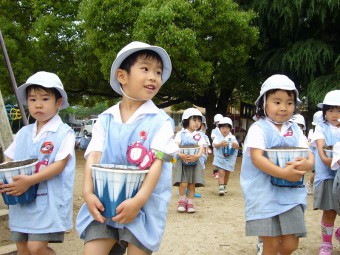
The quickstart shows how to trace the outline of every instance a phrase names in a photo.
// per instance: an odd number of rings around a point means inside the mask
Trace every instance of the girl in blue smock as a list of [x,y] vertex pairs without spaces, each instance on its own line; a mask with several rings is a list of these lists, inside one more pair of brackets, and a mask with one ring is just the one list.
[[216,135],[216,137],[213,141],[213,146],[215,150],[213,164],[218,170],[219,175],[218,180],[218,184],[219,188],[218,193],[222,197],[227,191],[227,185],[229,180],[230,172],[234,172],[238,151],[239,145],[235,137],[231,132],[232,126],[232,120],[227,117],[223,117],[218,124],[219,131]]
[[[179,186],[179,199],[177,209],[178,212],[196,213],[196,209],[194,204],[195,188],[198,187],[203,187],[205,184],[203,168],[204,164],[199,160],[202,156],[204,147],[206,143],[201,131],[200,130],[202,123],[202,114],[197,108],[187,108],[182,115],[182,121],[183,129],[176,134],[175,141],[180,147],[192,147],[197,149],[191,153],[185,149],[178,153],[178,159],[174,166],[173,183],[174,186]],[[188,193],[186,197],[186,192]]]
[[313,155],[309,151],[307,159],[299,157],[282,168],[271,162],[265,155],[265,149],[279,146],[298,147],[308,147],[301,130],[296,123],[290,121],[298,101],[298,93],[294,83],[285,75],[273,75],[264,82],[261,88],[260,95],[255,102],[259,119],[249,129],[245,140],[241,170],[241,185],[245,202],[246,236],[259,236],[263,242],[263,254],[290,254],[298,248],[299,237],[306,236],[306,228],[304,218],[304,213],[307,201],[307,194],[303,185],[291,187],[283,187],[272,184],[271,177],[277,177],[292,182],[299,182],[305,173],[311,170],[313,166]]
[[[83,194],[86,203],[82,207],[78,214],[76,224],[78,233],[85,243],[84,254],[93,255],[124,254],[126,246],[129,254],[149,254],[159,250],[165,226],[168,205],[171,195],[171,161],[179,149],[173,140],[174,132],[173,121],[166,113],[155,106],[151,99],[155,96],[164,82],[169,78],[171,71],[171,61],[165,50],[159,47],[140,42],[131,42],[120,51],[112,65],[110,82],[113,89],[123,97],[121,101],[101,114],[93,128],[91,141],[85,153],[87,160],[84,177]],[[90,165],[99,163],[133,166],[143,169],[148,168],[149,170],[140,188],[134,197],[124,200],[115,210],[116,215],[106,219],[102,214],[105,209],[100,199],[95,195]],[[138,162],[130,151],[137,148],[146,152]]]
[[[319,103],[318,107],[322,109],[324,122],[319,123],[316,127],[312,137],[311,145],[316,146],[315,155],[315,162],[314,197],[313,208],[323,210],[321,221],[321,230],[322,242],[319,253],[323,255],[331,254],[333,249],[332,240],[333,230],[338,208],[332,192],[334,180],[336,174],[336,170],[330,170],[332,158],[327,156],[324,150],[325,146],[334,146],[336,142],[340,142],[340,123],[338,119],[340,118],[340,90],[333,90],[335,91],[328,92],[325,97],[323,103]],[[340,228],[338,228],[335,233],[336,239],[340,241]]]
[[5,152],[7,160],[21,160],[37,158],[36,173],[30,176],[20,175],[13,178],[13,183],[0,186],[0,191],[15,196],[22,194],[31,186],[38,185],[36,197],[33,201],[23,204],[9,205],[9,225],[11,232],[10,239],[17,244],[18,254],[38,254],[56,254],[48,245],[49,242],[63,242],[65,232],[72,229],[73,203],[73,193],[75,162],[74,148],[75,140],[74,132],[68,125],[64,124],[58,114],[59,109],[68,108],[67,95],[58,76],[48,72],[38,72],[28,78],[27,82],[18,88],[18,97],[24,105],[28,106],[29,113],[36,120],[34,124],[26,125],[18,131],[13,142]]

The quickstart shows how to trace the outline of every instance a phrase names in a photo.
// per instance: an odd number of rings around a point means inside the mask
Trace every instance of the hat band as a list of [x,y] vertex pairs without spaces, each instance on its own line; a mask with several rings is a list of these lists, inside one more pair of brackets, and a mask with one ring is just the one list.
[[147,101],[147,99],[136,99],[129,96],[124,92],[121,86],[120,85],[120,90],[124,96],[131,100],[140,102],[143,101]]

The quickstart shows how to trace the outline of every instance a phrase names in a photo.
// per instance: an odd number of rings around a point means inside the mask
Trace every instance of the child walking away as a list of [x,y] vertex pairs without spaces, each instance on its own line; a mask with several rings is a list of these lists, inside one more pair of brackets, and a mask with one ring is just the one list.
[[[336,202],[332,194],[332,190],[336,171],[330,169],[332,158],[326,155],[324,149],[332,150],[327,146],[334,146],[336,142],[340,142],[340,123],[338,120],[340,117],[340,90],[335,90],[327,93],[322,103],[318,103],[318,107],[322,109],[323,113],[324,122],[319,123],[316,127],[312,137],[311,145],[316,146],[315,155],[315,164],[314,199],[313,208],[323,210],[321,221],[321,232],[322,242],[319,253],[321,255],[325,255],[332,254],[332,239],[334,224],[337,213],[336,211],[337,207]],[[340,241],[340,228],[338,228],[335,233],[335,237]]]
[[8,161],[38,158],[38,163],[34,174],[30,176],[20,175],[14,177],[11,184],[0,185],[0,191],[15,196],[23,194],[28,188],[34,185],[38,185],[36,198],[31,203],[9,205],[9,226],[11,231],[10,240],[16,243],[18,254],[56,254],[48,245],[49,242],[59,243],[63,242],[65,232],[72,229],[73,201],[73,192],[75,165],[74,145],[75,141],[74,131],[68,125],[63,123],[58,113],[59,109],[64,109],[68,107],[67,95],[58,76],[52,73],[42,71],[34,74],[22,85],[18,89],[18,98],[23,104],[28,106],[29,113],[35,119],[35,123],[21,128],[16,135],[14,141],[5,152]]
[[[313,116],[312,124],[314,127],[314,128],[309,130],[307,139],[309,144],[311,143],[312,136],[314,132],[314,130],[317,124],[323,122],[323,116],[322,111],[317,111]],[[310,177],[306,185],[307,194],[310,195],[314,194],[313,193],[314,182],[315,172],[315,164]],[[314,150],[317,148],[314,146],[310,146],[311,149],[314,155]]]
[[[290,254],[298,248],[299,237],[306,237],[306,228],[304,218],[307,200],[307,194],[303,185],[299,185],[304,174],[311,170],[314,162],[312,153],[308,151],[308,158],[300,157],[295,158],[295,161],[287,162],[284,167],[280,167],[267,158],[265,150],[274,147],[301,147],[309,149],[301,130],[296,123],[290,121],[298,102],[298,92],[294,84],[287,76],[277,74],[268,78],[263,84],[258,98],[255,103],[257,108],[256,113],[259,118],[249,129],[244,144],[241,172],[241,185],[245,202],[246,236],[258,236],[263,242],[263,255]],[[285,186],[278,185],[272,180],[273,176],[285,180]]]
[[[197,211],[194,205],[195,187],[203,187],[205,183],[204,179],[203,166],[199,159],[202,155],[204,147],[206,143],[201,131],[200,130],[202,123],[202,113],[195,108],[187,108],[182,115],[182,123],[183,129],[176,134],[175,141],[182,149],[178,154],[178,159],[174,166],[173,185],[175,186],[179,186],[179,196],[180,196],[177,209],[178,212],[184,212],[193,213]],[[186,190],[188,190],[188,194],[186,198]]]
[[[223,115],[219,114],[216,114],[214,117],[214,123],[215,127],[211,132],[211,141],[213,141],[216,137],[220,131],[219,130],[218,125],[219,121],[223,118]],[[217,168],[213,170],[213,176],[216,180],[217,179],[219,178],[218,174],[218,170]],[[213,154],[215,154],[215,149],[213,146]]]
[[234,172],[239,145],[234,135],[232,135],[231,130],[233,127],[232,120],[227,117],[223,117],[218,124],[219,131],[213,141],[213,146],[215,150],[213,164],[218,170],[219,176],[218,180],[218,184],[219,188],[218,193],[221,197],[227,192],[227,185],[229,180],[230,172]]
[[[152,99],[157,93],[170,76],[172,67],[170,58],[163,48],[136,41],[128,44],[119,52],[111,68],[110,83],[115,92],[122,96],[122,100],[102,113],[93,127],[91,141],[85,153],[87,159],[84,176],[83,195],[86,203],[81,208],[78,214],[76,224],[78,233],[85,243],[84,250],[84,255],[91,255],[124,254],[127,246],[127,254],[150,254],[154,251],[158,251],[165,225],[168,204],[171,196],[171,160],[177,153],[179,149],[173,140],[174,134],[173,120],[163,111],[157,108]],[[134,197],[124,200],[116,209],[116,216],[105,218],[101,213],[105,211],[103,204],[94,192],[91,165],[98,164],[111,164],[137,167],[141,169],[148,168],[149,170],[140,188]],[[137,154],[130,153],[133,149]]]

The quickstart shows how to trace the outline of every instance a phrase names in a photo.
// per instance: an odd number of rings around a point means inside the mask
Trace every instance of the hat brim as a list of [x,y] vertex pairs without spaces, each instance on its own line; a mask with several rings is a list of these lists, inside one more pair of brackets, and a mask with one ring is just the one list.
[[172,66],[170,58],[166,51],[160,47],[156,46],[141,46],[143,47],[138,47],[127,50],[122,53],[118,56],[117,57],[113,63],[111,68],[110,79],[110,84],[114,91],[120,95],[122,95],[121,88],[121,86],[116,77],[116,72],[119,68],[122,62],[130,55],[138,51],[145,50],[150,50],[156,52],[161,58],[163,63],[162,80],[162,86],[169,78],[172,70]]
[[39,82],[34,82],[36,83],[26,83],[22,85],[17,89],[17,93],[18,99],[22,104],[27,106],[28,105],[27,101],[26,90],[28,86],[33,85],[37,85],[41,86],[45,88],[54,88],[58,90],[61,95],[63,100],[60,110],[65,109],[69,106],[68,100],[67,99],[67,95],[65,91],[61,89],[54,87],[50,87],[45,85],[47,84],[39,84]]

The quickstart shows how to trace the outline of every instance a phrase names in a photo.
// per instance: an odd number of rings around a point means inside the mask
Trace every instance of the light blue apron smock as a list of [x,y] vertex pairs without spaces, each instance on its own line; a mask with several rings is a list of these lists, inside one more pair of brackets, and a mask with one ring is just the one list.
[[[138,141],[142,142],[145,147],[150,151],[150,145],[154,136],[159,130],[162,125],[171,118],[161,109],[158,114],[150,114],[132,124],[124,124],[116,122],[111,114],[105,114],[100,115],[98,120],[106,130],[105,142],[101,162],[106,164],[133,165],[127,161],[126,153],[129,146]],[[165,226],[168,205],[171,195],[171,186],[172,164],[164,161],[161,175],[155,188],[145,205],[143,206],[133,222],[122,225],[109,219],[105,223],[115,228],[128,228],[140,242],[148,249],[152,251],[158,251],[160,245]],[[85,203],[78,213],[76,225],[78,233],[82,239],[86,227],[94,220],[92,216],[89,212]],[[146,140],[142,140],[140,136],[140,131],[146,131],[147,136]]]

